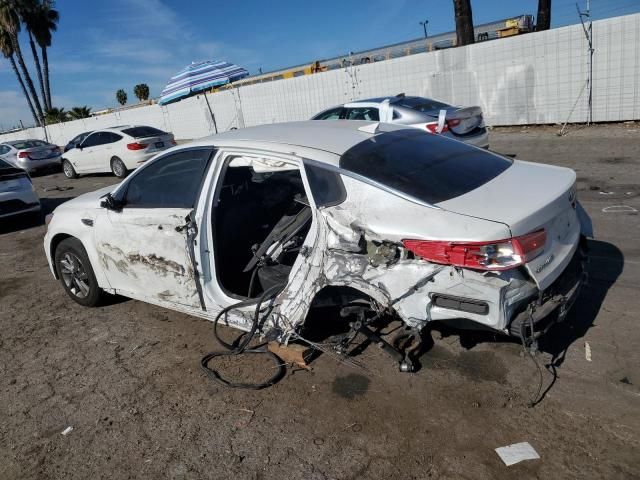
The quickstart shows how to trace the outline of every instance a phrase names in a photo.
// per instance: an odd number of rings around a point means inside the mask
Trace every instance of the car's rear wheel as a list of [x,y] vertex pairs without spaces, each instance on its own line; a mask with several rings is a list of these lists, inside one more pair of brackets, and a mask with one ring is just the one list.
[[100,302],[103,295],[103,291],[99,286],[87,254],[80,241],[74,238],[67,238],[58,245],[55,252],[55,267],[63,287],[69,296],[76,302],[81,305],[89,307],[97,306]]
[[117,157],[113,157],[111,160],[111,169],[115,176],[119,178],[124,178],[128,175],[128,171],[125,165],[121,159]]
[[62,166],[63,172],[66,177],[70,179],[77,179],[78,175],[70,161],[66,160],[63,160]]

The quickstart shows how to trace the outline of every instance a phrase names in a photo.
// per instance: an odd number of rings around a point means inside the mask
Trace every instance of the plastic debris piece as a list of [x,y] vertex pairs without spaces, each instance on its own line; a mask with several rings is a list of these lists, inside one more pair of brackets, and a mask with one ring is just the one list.
[[529,460],[540,459],[540,457],[533,447],[527,442],[519,443],[497,448],[495,450],[506,466],[510,466],[525,460]]
[[73,429],[72,425],[67,427],[60,433],[64,436],[68,435]]
[[585,359],[589,362],[593,361],[592,360],[591,353],[591,348],[589,342],[585,342]]

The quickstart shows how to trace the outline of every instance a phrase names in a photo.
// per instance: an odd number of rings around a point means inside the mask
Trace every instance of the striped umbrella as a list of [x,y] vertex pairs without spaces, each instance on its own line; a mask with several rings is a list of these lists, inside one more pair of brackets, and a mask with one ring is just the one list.
[[194,62],[180,71],[176,75],[172,77],[161,93],[161,97],[158,103],[162,105],[185,98],[190,95],[207,89],[236,81],[249,75],[248,71],[234,64],[222,61],[204,61],[202,62]]

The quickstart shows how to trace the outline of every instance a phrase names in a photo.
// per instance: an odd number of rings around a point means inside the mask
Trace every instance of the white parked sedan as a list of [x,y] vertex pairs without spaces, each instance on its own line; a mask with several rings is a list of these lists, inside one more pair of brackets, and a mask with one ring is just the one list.
[[128,172],[137,168],[158,153],[175,145],[174,135],[149,126],[119,126],[95,131],[86,136],[82,142],[64,153],[62,161],[63,172],[69,178],[77,178],[78,175],[90,173],[113,172],[118,178],[124,178]]
[[[118,185],[80,196],[56,208],[43,244],[52,272],[72,299],[84,306],[98,305],[102,292],[115,293],[213,320],[228,312],[228,322],[240,329],[258,331],[284,341],[299,335],[311,306],[330,301],[345,306],[364,298],[372,310],[394,315],[417,333],[432,321],[450,321],[533,340],[551,322],[564,319],[583,281],[584,245],[581,210],[576,198],[575,173],[569,169],[518,161],[417,129],[387,124],[340,120],[333,122],[314,121],[267,125],[228,132],[172,149],[150,161]],[[273,294],[267,318],[261,318],[260,303]],[[359,331],[368,334],[365,320],[357,324]]]
[[41,207],[40,202],[30,178],[27,172],[12,165],[0,159],[0,220],[15,215],[39,212]]

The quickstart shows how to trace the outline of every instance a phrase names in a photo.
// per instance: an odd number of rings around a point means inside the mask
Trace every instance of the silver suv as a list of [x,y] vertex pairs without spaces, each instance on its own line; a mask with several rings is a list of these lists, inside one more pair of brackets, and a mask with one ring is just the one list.
[[481,108],[477,106],[469,107],[457,107],[427,98],[400,94],[395,96],[374,98],[356,101],[327,109],[314,116],[311,120],[331,120],[336,119],[378,121],[386,121],[410,126],[425,130],[434,134],[440,134],[473,145],[484,148],[489,148],[488,134],[484,122]]

